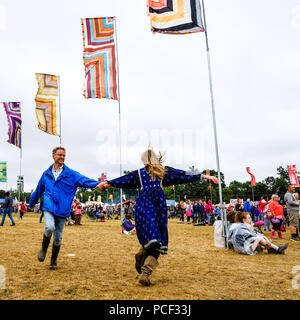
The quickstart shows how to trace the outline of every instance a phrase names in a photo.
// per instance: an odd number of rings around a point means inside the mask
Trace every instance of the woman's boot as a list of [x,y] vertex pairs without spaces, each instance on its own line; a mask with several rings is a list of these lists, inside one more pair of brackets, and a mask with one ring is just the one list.
[[45,236],[45,233],[43,236],[42,247],[39,252],[38,255],[38,259],[41,263],[42,262],[45,260],[47,250],[50,242],[51,236],[50,234],[50,237]]
[[271,239],[275,239],[275,231],[272,231],[271,234]]
[[52,253],[51,260],[50,269],[54,270],[57,269],[57,260],[58,254],[60,250],[60,245],[58,245],[58,246],[53,243],[52,249]]
[[144,264],[146,258],[147,252],[142,246],[141,248],[135,256],[135,267],[138,273],[141,274],[142,272],[142,270],[141,269]]
[[141,269],[142,271],[142,273],[139,280],[140,284],[144,286],[149,286],[150,284],[150,277],[152,273],[159,263],[158,263],[157,259],[150,255],[145,259],[145,262]]

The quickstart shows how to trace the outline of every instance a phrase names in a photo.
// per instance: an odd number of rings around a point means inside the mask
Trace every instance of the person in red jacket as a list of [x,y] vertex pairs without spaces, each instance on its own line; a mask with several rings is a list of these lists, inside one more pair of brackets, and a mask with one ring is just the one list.
[[265,196],[262,196],[261,199],[258,204],[258,209],[260,213],[260,220],[263,220],[264,219],[263,215],[265,207],[265,206],[269,204],[270,203],[266,201]]
[[24,203],[23,201],[20,206],[20,213],[19,218],[22,219],[24,214],[27,210],[27,208],[25,204]]

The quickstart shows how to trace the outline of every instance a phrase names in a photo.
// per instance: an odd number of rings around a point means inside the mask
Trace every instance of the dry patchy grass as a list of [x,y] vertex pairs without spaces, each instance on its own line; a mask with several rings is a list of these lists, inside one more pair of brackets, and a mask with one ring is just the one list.
[[[134,265],[134,256],[140,247],[135,235],[129,236],[120,234],[120,221],[111,220],[104,223],[89,221],[83,216],[83,226],[66,226],[64,230],[62,246],[58,261],[59,269],[53,271],[49,270],[51,246],[45,262],[41,263],[36,259],[40,247],[44,225],[39,223],[39,216],[34,214],[26,214],[21,222],[16,219],[16,227],[10,227],[10,221],[6,220],[4,227],[0,228],[0,264],[6,268],[6,289],[0,289],[0,300],[46,299],[51,300],[100,300],[113,299],[130,300],[157,299],[161,300],[178,299],[265,299],[300,299],[300,290],[292,289],[292,268],[300,263],[300,243],[290,243],[285,255],[269,255],[265,253],[254,256],[239,255],[232,251],[214,247],[213,238],[213,227],[176,224],[175,220],[169,221],[169,255],[159,257],[160,265],[152,276],[153,285],[146,287],[140,287]],[[286,240],[274,240],[277,245],[289,240],[288,232],[283,234]]]

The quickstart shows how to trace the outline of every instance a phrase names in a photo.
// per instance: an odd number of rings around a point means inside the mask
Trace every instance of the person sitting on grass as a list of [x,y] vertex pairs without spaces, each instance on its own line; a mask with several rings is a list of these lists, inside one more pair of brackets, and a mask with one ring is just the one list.
[[125,217],[123,221],[122,228],[122,232],[125,234],[131,234],[136,233],[135,224],[133,224],[131,220],[132,220],[132,215],[128,213],[128,214],[125,215]]
[[251,255],[255,255],[262,248],[266,248],[269,254],[283,254],[288,245],[287,243],[283,245],[279,246],[274,245],[269,239],[259,232],[254,229],[252,220],[249,212],[237,212],[234,219],[235,223],[240,223],[234,230],[232,236],[232,240],[233,248],[237,253]]
[[99,218],[100,222],[105,222],[105,216],[104,212],[103,212],[99,210],[97,213],[99,215],[96,215],[97,219],[96,217],[97,221],[98,221]]

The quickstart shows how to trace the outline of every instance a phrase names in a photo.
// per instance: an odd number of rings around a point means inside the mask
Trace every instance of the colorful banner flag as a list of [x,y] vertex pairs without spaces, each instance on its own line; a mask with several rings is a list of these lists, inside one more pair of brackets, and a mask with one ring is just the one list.
[[0,182],[7,182],[7,166],[6,162],[0,162]]
[[250,171],[250,167],[246,167],[246,169],[248,173],[251,177],[251,186],[253,186],[251,187],[256,186],[256,182],[255,177]]
[[107,174],[105,173],[101,173],[101,182],[106,182],[107,180]]
[[21,124],[22,126],[21,113],[20,102],[3,102],[4,108],[7,115],[8,121],[9,130],[8,131],[8,135],[9,137],[7,142],[16,146],[20,148],[22,147],[21,142]]
[[58,136],[58,107],[58,90],[59,86],[58,81],[58,76],[54,75],[40,73],[36,73],[36,77],[38,85],[38,91],[35,98],[36,106],[36,115],[38,122],[38,129],[39,129],[49,134],[56,135]]
[[83,36],[83,58],[85,70],[85,75],[84,98],[105,98],[118,100],[117,91],[117,83],[116,60],[114,37],[115,27],[115,22],[113,17],[104,17],[100,18],[82,18],[81,20]]
[[171,34],[185,34],[205,31],[202,23],[201,10],[200,0],[148,0],[147,7],[148,5],[148,13],[150,17],[151,27],[152,32],[164,33]]
[[296,167],[296,165],[288,165],[288,171],[290,182],[290,184],[296,187],[299,187],[299,183]]

